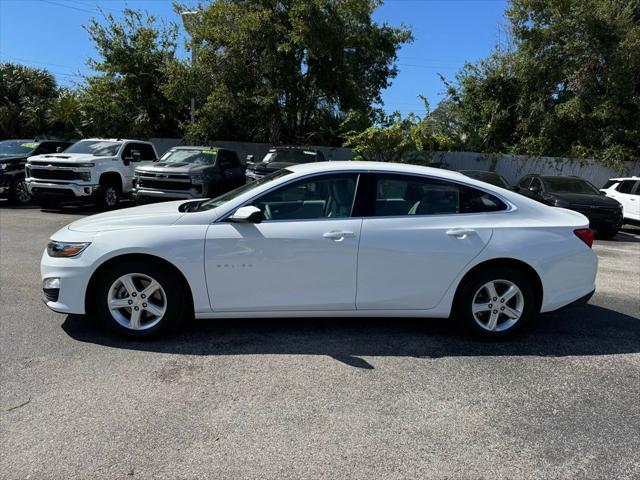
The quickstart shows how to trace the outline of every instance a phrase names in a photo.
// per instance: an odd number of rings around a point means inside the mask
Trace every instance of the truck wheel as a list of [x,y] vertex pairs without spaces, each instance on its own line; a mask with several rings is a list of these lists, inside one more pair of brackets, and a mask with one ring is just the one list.
[[31,202],[32,198],[28,190],[26,182],[24,177],[20,177],[15,179],[11,187],[9,199],[12,204],[19,205],[27,205]]
[[102,211],[111,210],[117,207],[119,203],[121,195],[120,186],[113,181],[109,181],[104,183],[100,188],[97,194],[98,196],[97,200],[98,208]]

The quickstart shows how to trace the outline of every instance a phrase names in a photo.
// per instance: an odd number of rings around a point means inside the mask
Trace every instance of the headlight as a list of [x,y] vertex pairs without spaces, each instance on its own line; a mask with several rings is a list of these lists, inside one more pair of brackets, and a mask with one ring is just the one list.
[[73,257],[78,255],[87,248],[90,244],[90,242],[86,242],[82,243],[78,242],[66,242],[50,241],[47,246],[47,252],[49,256],[54,257]]
[[6,163],[1,163],[0,166],[0,170],[5,170],[8,166],[8,164]]
[[95,166],[95,164],[93,163],[81,163],[77,165],[77,167],[84,168],[91,168]]

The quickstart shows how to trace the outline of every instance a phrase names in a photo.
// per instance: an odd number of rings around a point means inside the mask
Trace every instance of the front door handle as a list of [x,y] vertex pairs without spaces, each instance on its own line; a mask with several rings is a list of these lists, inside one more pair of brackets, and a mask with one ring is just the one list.
[[446,233],[448,236],[452,236],[459,239],[464,239],[468,237],[470,235],[476,233],[476,231],[472,229],[450,229],[452,230],[447,230]]
[[355,236],[354,232],[348,231],[331,231],[323,234],[323,238],[330,239],[336,241],[341,241],[346,238],[351,238],[355,237]]

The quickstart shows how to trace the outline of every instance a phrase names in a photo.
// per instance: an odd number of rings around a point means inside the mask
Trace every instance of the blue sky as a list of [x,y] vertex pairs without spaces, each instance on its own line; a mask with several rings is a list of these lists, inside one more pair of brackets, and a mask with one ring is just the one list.
[[[375,13],[375,20],[393,25],[406,24],[412,27],[415,39],[413,43],[403,47],[399,53],[399,74],[383,95],[385,111],[399,110],[405,114],[411,111],[422,114],[424,110],[418,94],[426,95],[433,109],[442,98],[444,87],[437,74],[452,78],[465,61],[473,61],[485,57],[499,40],[500,26],[504,24],[504,12],[507,0],[388,0]],[[56,77],[60,84],[69,85],[81,80],[80,74],[89,73],[85,59],[95,56],[95,51],[82,26],[92,17],[100,15],[98,6],[108,13],[119,14],[125,6],[144,10],[166,21],[180,21],[174,14],[169,0],[0,0],[0,61],[11,61],[49,69]],[[179,55],[187,55],[183,48]]]

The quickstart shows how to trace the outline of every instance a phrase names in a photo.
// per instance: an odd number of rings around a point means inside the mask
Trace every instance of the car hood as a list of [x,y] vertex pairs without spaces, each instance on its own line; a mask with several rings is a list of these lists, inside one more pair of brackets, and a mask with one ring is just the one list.
[[56,154],[46,154],[33,156],[29,157],[29,161],[36,161],[40,162],[45,161],[60,163],[67,163],[71,164],[76,163],[86,163],[99,161],[106,158],[110,160],[114,157],[105,157],[95,156],[91,154],[58,153]]
[[288,167],[295,165],[299,165],[297,163],[289,162],[281,162],[275,161],[267,163],[263,162],[252,164],[247,165],[247,169],[256,171],[261,172],[274,172],[282,169]]
[[157,162],[155,163],[142,166],[136,168],[136,172],[163,173],[198,173],[212,167],[214,165],[197,165],[186,163],[177,163]]
[[182,200],[145,205],[113,211],[90,216],[74,222],[68,226],[69,230],[83,232],[97,232],[136,228],[142,228],[150,226],[156,226],[173,225],[181,216],[186,215],[177,208],[186,201]]
[[0,163],[5,163],[19,161],[23,160],[27,158],[26,156],[4,156],[0,155]]
[[566,201],[570,206],[579,205],[616,207],[620,204],[614,199],[603,195],[591,194],[556,193],[552,193],[548,195],[556,199],[560,199]]

